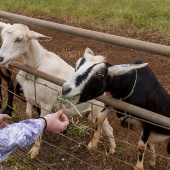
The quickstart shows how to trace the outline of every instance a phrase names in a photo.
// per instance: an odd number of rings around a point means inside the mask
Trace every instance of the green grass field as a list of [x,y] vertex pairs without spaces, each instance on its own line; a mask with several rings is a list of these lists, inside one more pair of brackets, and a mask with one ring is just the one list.
[[147,28],[160,31],[161,32],[170,35],[170,0],[140,0],[142,1],[136,0],[47,0],[0,0],[1,5],[0,6],[0,10],[17,13],[18,14],[25,14],[36,17],[37,16],[43,16],[60,18],[65,20],[69,19],[76,20],[76,26],[80,26],[85,23],[89,24],[92,22],[96,22],[96,20],[103,24],[106,22],[112,25],[120,26],[125,25],[131,25],[138,29],[143,28]]

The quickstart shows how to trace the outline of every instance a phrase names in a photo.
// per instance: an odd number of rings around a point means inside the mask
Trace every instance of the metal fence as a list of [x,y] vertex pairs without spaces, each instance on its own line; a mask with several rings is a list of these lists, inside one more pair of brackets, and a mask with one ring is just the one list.
[[[2,11],[0,11],[0,17],[15,21],[21,23],[28,24],[41,27],[44,28],[62,32],[79,36],[109,43],[135,49],[162,55],[169,56],[170,56],[170,47],[168,46],[151,43],[127,38],[108,34],[83,29],[79,28],[51,22],[24,16],[6,12]],[[150,121],[170,129],[170,118],[165,118],[162,116],[158,114],[153,114],[153,112],[145,110],[135,106],[133,106],[122,101],[105,97],[101,96],[103,97],[96,98],[99,100],[116,108],[124,110],[138,116],[143,119]],[[62,80],[60,80],[55,77],[48,75],[45,76],[45,73],[42,73],[37,70],[33,70],[28,67],[19,65],[15,62],[13,62],[13,66],[30,73],[45,79],[49,81],[57,84],[61,86],[65,82]]]
[[152,43],[123,37],[109,34],[93,31],[85,29],[83,29],[71,26],[60,24],[39,19],[37,19],[20,15],[15,14],[2,11],[0,11],[0,17],[4,18],[28,25],[32,25],[37,26],[48,29],[73,35],[82,37],[95,40],[104,42],[129,48],[142,51],[153,53],[166,56],[170,56],[170,47],[168,46]]
[[[120,100],[104,96],[99,96],[101,97],[95,98],[98,100],[116,108],[123,110],[139,117],[145,120],[147,120],[154,123],[166,128],[170,129],[170,118],[168,118],[164,116],[158,114],[138,107],[127,103]],[[56,77],[40,71],[21,64],[14,61],[10,63],[13,65],[11,66],[13,66],[24,71],[34,75],[42,78],[58,85],[62,86],[62,85],[65,81]]]
[[[134,49],[153,53],[166,56],[170,56],[170,47],[168,46],[151,43],[127,38],[108,34],[83,29],[65,25],[55,23],[38,19],[36,19],[28,17],[10,13],[2,11],[0,11],[0,17],[15,21],[21,23],[29,25],[39,26],[40,27],[53,30],[78,36],[95,40],[122,46]],[[112,98],[104,96],[101,96],[96,99],[98,100],[116,108],[120,109],[133,114],[134,115],[144,120],[165,128],[170,129],[170,118],[165,117],[156,113],[138,107],[119,100]],[[29,73],[61,86],[65,81],[63,80],[48,74],[21,64],[14,61],[12,61],[11,64],[12,66]],[[132,165],[126,162],[124,162],[128,165]],[[122,162],[121,161],[120,158],[118,161]],[[52,144],[50,146],[54,147]],[[96,167],[95,167],[97,169],[101,169]],[[130,143],[127,144],[131,145]],[[46,143],[45,140],[44,143]],[[82,142],[81,145],[83,145]]]

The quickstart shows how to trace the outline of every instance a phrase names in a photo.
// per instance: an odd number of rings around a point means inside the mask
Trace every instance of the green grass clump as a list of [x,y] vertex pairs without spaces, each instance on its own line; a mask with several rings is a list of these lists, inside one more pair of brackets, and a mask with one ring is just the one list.
[[72,137],[70,138],[73,138],[79,140],[86,136],[88,132],[87,133],[88,126],[82,124],[77,120],[76,122],[76,120],[72,118],[71,123],[72,121],[72,125],[69,126],[68,131],[68,135]]
[[169,11],[170,7],[170,0],[140,0],[142,1],[136,0],[104,0],[106,1],[100,0],[50,0],[46,1],[46,0],[5,0],[0,0],[1,5],[0,10],[18,13],[28,15],[28,14],[34,17],[39,16],[55,17],[55,18],[67,20],[71,18],[75,21],[76,19],[77,24],[81,25],[84,23],[89,24],[94,22],[97,20],[101,22],[106,21],[110,24],[115,25],[132,25],[138,28],[149,28],[163,32],[169,34],[170,30],[170,15]]
[[77,97],[75,96],[76,97],[65,98],[59,93],[57,93],[56,96],[56,100],[54,104],[54,107],[57,108],[62,108],[62,104],[63,105],[67,108],[74,108],[78,114],[82,117],[81,113],[78,111],[74,103],[75,100],[76,102]]

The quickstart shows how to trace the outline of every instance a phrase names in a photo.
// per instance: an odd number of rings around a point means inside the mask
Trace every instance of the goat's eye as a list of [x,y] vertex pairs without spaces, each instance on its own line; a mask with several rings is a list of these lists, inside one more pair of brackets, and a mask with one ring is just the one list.
[[22,41],[24,39],[22,38],[18,38],[14,41],[17,42],[18,42],[18,43]]

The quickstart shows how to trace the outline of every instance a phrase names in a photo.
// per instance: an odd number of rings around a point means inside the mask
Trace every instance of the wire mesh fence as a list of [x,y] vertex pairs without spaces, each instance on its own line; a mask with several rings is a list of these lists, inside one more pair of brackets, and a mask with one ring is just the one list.
[[[27,169],[80,169],[84,170],[91,169],[129,169],[133,169],[137,159],[137,144],[139,137],[136,133],[129,129],[126,129],[120,126],[120,120],[116,117],[114,109],[111,109],[112,113],[108,117],[110,123],[113,128],[115,138],[117,146],[115,155],[108,155],[109,147],[109,142],[107,137],[102,131],[102,138],[99,144],[99,149],[90,149],[87,147],[88,143],[91,139],[95,131],[91,123],[84,116],[83,118],[77,117],[69,117],[71,123],[67,131],[67,134],[55,134],[46,131],[43,138],[40,154],[36,159],[32,160],[27,153],[29,151],[30,147],[19,149],[4,162],[1,166],[6,168],[15,169],[21,169],[27,167]],[[157,164],[155,169],[163,169],[168,170],[170,168],[168,155],[166,153],[166,143],[163,143],[156,146],[156,160]],[[25,119],[24,114],[26,105],[25,98],[21,97],[14,93],[15,97],[15,101],[13,105],[13,115],[14,117],[11,123],[16,122],[20,120]],[[146,169],[150,169],[149,163],[150,159],[151,151],[147,149],[146,151],[144,164],[145,164]],[[6,96],[8,90],[7,86],[4,82],[1,87],[2,87],[4,96]],[[4,97],[2,101],[4,107],[6,104],[6,97]],[[28,80],[33,82],[38,83],[38,81],[32,80]],[[36,110],[34,116],[37,117]],[[35,105],[39,108],[41,106]],[[48,113],[52,112],[46,110]],[[45,84],[40,84],[43,86]],[[93,105],[95,103],[90,103]]]
[[[21,149],[19,149],[6,160],[0,164],[1,169],[44,169],[73,169],[77,170],[82,169],[82,170],[101,169],[109,170],[116,169],[114,170],[134,169],[137,159],[137,145],[139,138],[139,134],[137,134],[133,131],[128,128],[128,130],[120,126],[120,120],[116,116],[114,108],[110,108],[112,112],[108,115],[108,119],[113,129],[117,147],[115,155],[108,155],[109,147],[110,147],[108,137],[102,132],[102,137],[99,143],[98,149],[89,149],[87,146],[93,135],[95,131],[95,126],[84,116],[83,118],[77,117],[70,117],[70,125],[67,130],[67,134],[55,134],[46,131],[44,132],[42,144],[39,156],[35,159],[31,159],[27,154],[31,146]],[[156,165],[155,170],[166,170],[170,169],[169,158],[166,152],[166,143],[162,143],[156,146]],[[25,119],[25,112],[26,104],[25,98],[24,98],[15,94],[15,101],[13,105],[13,119],[10,123],[21,121],[19,120]],[[149,166],[150,162],[152,151],[148,149],[146,151],[144,165],[145,169],[153,169]],[[3,102],[3,107],[2,109],[6,106],[7,96],[6,92],[8,91],[7,85],[3,83],[2,87],[4,95],[2,102]],[[28,80],[34,82],[34,89],[39,82],[34,80]],[[45,109],[42,108],[34,102],[32,104],[41,109]],[[56,91],[50,87],[47,88],[54,91],[54,95],[56,95]],[[33,117],[38,117],[35,109]],[[45,110],[48,113],[52,112],[49,110]],[[46,86],[48,85],[42,84],[40,85],[48,87]],[[141,121],[145,121],[147,120],[138,119]],[[161,127],[159,124],[154,124],[156,125]],[[93,108],[94,103],[91,103]],[[15,70],[9,70],[12,72]],[[35,94],[35,100],[36,98],[36,92]],[[147,121],[149,123],[155,123]]]

